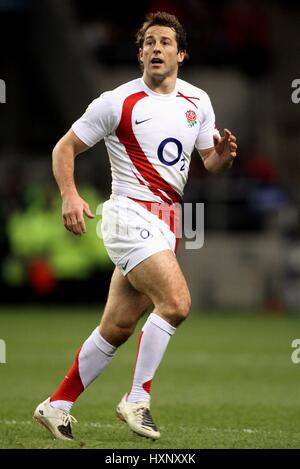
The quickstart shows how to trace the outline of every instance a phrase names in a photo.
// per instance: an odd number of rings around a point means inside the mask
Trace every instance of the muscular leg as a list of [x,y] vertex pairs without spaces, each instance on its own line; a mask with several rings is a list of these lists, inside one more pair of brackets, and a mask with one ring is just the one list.
[[155,307],[155,313],[171,324],[172,326],[177,327],[188,315],[191,303],[190,294],[185,279],[175,256],[171,250],[167,250],[158,253],[150,257],[138,265],[128,274],[128,278],[132,286],[138,291],[150,298]]
[[116,348],[127,340],[134,330],[136,323],[151,302],[147,296],[139,292],[129,283],[128,279],[124,278],[116,267],[112,277],[108,298],[100,325],[92,333],[83,344],[76,356],[75,360],[63,381],[50,399],[52,406],[69,412],[73,404],[88,385],[101,374],[110,362],[114,355]]
[[145,311],[145,309],[151,305],[151,301],[148,296],[136,290],[132,285],[127,278],[122,275],[118,268],[115,268],[112,278],[107,301],[99,327],[100,333],[108,342],[116,347],[120,346],[123,343],[130,337],[134,330],[136,324]]
[[128,401],[132,403],[150,401],[150,391],[152,379],[156,370],[158,367],[167,347],[170,338],[176,330],[175,328],[185,319],[189,311],[190,305],[190,296],[186,282],[173,252],[165,250],[150,257],[141,263],[128,274],[129,280],[135,289],[146,295],[151,299],[155,307],[154,313],[151,314],[143,328],[140,338],[132,389],[129,394]]

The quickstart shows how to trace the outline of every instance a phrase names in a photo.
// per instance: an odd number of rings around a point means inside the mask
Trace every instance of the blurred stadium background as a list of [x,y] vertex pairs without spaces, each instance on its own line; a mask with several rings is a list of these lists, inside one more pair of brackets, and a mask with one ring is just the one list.
[[[198,0],[127,2],[116,11],[113,3],[76,0],[61,1],[1,0],[1,77],[6,83],[7,103],[1,105],[0,148],[1,233],[0,246],[1,270],[0,274],[1,302],[32,301],[72,301],[76,290],[76,301],[103,301],[112,266],[107,259],[100,241],[94,237],[94,224],[86,239],[73,239],[61,228],[59,198],[51,172],[51,150],[58,139],[84,111],[88,103],[102,92],[137,76],[139,72],[133,35],[147,11],[165,9],[178,15],[188,32],[190,58],[181,71],[181,77],[208,91],[214,104],[219,130],[227,126],[237,134],[239,141],[239,157],[231,173],[216,177],[205,172],[198,157],[194,157],[185,197],[188,202],[201,201],[205,203],[205,247],[199,251],[181,252],[180,259],[190,282],[195,308],[232,308],[290,310],[300,310],[299,173],[299,107],[291,101],[291,83],[299,71],[300,54],[298,37],[299,7],[297,2],[221,1],[211,2]],[[76,180],[87,194],[94,211],[98,204],[110,195],[110,172],[104,146],[102,142],[77,160]]]
[[[299,229],[300,183],[300,106],[291,101],[291,82],[300,75],[300,58],[299,41],[300,7],[298,1],[219,0],[212,2],[205,0],[151,0],[124,2],[116,7],[114,2],[95,2],[84,0],[0,0],[0,41],[1,45],[0,78],[6,82],[6,103],[0,104],[0,303],[0,337],[5,339],[17,311],[32,311],[32,305],[51,308],[41,311],[52,325],[51,306],[64,304],[67,317],[74,303],[85,311],[93,304],[96,310],[104,304],[113,266],[107,257],[101,241],[95,234],[99,217],[88,223],[88,233],[80,239],[71,236],[61,225],[59,196],[51,171],[51,152],[55,143],[84,111],[90,101],[103,92],[140,75],[133,36],[148,11],[163,10],[176,14],[187,29],[190,59],[180,71],[180,76],[207,91],[212,100],[220,132],[226,126],[238,136],[239,156],[232,170],[224,176],[213,176],[205,172],[198,156],[194,155],[185,196],[185,202],[205,202],[205,245],[200,251],[180,249],[179,258],[191,288],[194,313],[219,311],[222,322],[227,312],[260,314],[261,322],[263,313],[291,317],[296,338],[299,330],[298,315],[300,311],[300,234]],[[93,212],[110,194],[110,171],[104,145],[103,141],[76,161],[76,180],[83,196],[87,197]],[[290,329],[286,341],[288,367],[291,335]],[[34,401],[40,397],[33,392]]]

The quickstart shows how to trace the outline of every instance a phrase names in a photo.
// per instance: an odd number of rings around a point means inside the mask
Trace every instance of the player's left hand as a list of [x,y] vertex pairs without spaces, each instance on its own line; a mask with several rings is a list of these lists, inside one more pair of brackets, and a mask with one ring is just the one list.
[[237,149],[236,138],[228,129],[224,129],[224,136],[222,137],[217,136],[219,135],[214,135],[214,147],[217,154],[225,160],[232,161],[236,158],[237,154],[236,151]]

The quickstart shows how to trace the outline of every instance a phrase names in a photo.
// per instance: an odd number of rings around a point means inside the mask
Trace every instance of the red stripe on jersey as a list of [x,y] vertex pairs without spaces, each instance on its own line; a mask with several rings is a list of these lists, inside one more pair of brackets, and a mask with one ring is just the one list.
[[117,129],[116,130],[116,134],[120,141],[125,147],[126,151],[134,165],[144,179],[149,184],[148,186],[152,193],[160,198],[165,202],[169,204],[181,201],[181,197],[172,187],[169,183],[165,181],[159,173],[150,162],[139,144],[133,131],[132,124],[132,114],[135,104],[140,100],[149,95],[142,91],[131,95],[126,98],[123,104],[121,119]]
[[182,93],[178,91],[176,97],[181,97],[185,99],[195,106],[198,110],[198,106],[192,101],[192,99],[196,100],[200,100],[200,98],[191,96],[186,96]]

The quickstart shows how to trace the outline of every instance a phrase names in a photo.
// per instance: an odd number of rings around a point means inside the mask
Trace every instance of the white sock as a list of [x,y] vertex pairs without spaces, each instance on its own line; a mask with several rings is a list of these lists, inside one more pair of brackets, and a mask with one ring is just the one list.
[[51,398],[50,406],[70,412],[73,404],[84,389],[101,374],[110,362],[114,355],[117,348],[108,343],[101,335],[98,326],[83,344],[78,354],[78,356],[58,389]]
[[116,348],[105,340],[101,335],[98,326],[84,343],[79,354],[78,361],[80,378],[85,388],[101,374],[110,362],[114,355],[116,350]]
[[128,402],[148,402],[150,399],[150,392],[151,382],[165,352],[171,336],[173,335],[176,329],[155,313],[151,313],[142,330],[140,336],[135,369],[132,388],[127,398]]
[[58,409],[66,411],[68,413],[70,413],[72,407],[74,403],[74,402],[62,400],[56,400],[50,402],[50,406],[54,408],[58,408]]

